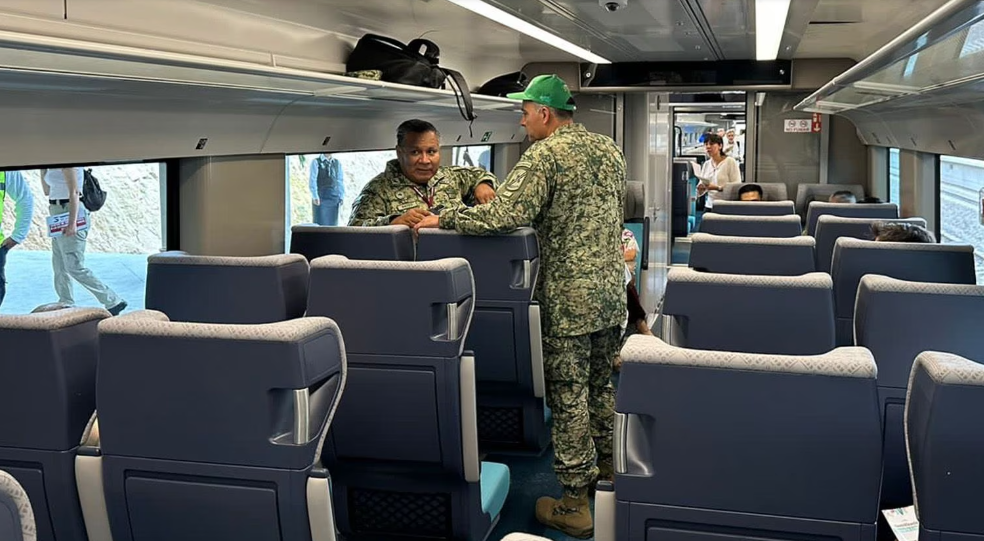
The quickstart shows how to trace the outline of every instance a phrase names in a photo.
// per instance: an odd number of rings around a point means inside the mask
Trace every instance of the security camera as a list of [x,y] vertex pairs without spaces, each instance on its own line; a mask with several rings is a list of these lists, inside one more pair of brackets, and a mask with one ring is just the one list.
[[626,7],[628,3],[628,0],[599,0],[599,5],[607,11],[611,13],[611,12],[615,12]]

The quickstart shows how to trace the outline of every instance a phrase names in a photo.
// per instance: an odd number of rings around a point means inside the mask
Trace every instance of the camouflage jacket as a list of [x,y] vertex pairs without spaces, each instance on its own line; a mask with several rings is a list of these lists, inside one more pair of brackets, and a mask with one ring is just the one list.
[[368,182],[354,202],[349,226],[370,226],[387,225],[395,218],[414,208],[429,208],[424,198],[433,193],[433,205],[449,209],[475,204],[473,190],[479,184],[485,182],[495,187],[497,177],[483,169],[474,167],[444,166],[440,167],[427,186],[414,189],[417,185],[404,175],[397,160],[392,160],[387,163],[386,170]]
[[549,336],[579,336],[622,324],[626,309],[626,295],[621,241],[626,168],[623,154],[610,138],[589,132],[579,123],[560,127],[555,133],[531,146],[497,191],[497,197],[487,205],[449,210],[440,214],[440,227],[476,235],[506,232],[520,226],[531,225],[536,229],[540,246],[540,276],[536,288],[535,299],[542,304],[544,333]]

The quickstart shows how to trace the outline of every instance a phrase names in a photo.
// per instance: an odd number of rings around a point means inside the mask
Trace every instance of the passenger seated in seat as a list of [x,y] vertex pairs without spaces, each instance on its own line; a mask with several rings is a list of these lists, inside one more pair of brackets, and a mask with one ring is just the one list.
[[854,193],[848,190],[842,190],[834,193],[830,196],[828,201],[831,203],[840,203],[853,204],[857,202],[856,197]]
[[738,196],[740,201],[761,201],[763,198],[763,191],[760,185],[754,184],[749,184],[741,187],[738,191]]
[[916,224],[904,223],[895,223],[877,222],[872,225],[872,236],[875,241],[882,242],[901,242],[924,243],[936,243],[935,236],[925,228]]
[[[641,306],[641,301],[636,287],[635,262],[639,247],[633,233],[627,229],[623,229],[621,249],[626,266],[626,283],[627,317],[622,329],[623,333],[623,340],[632,334],[653,335],[647,322],[645,309]],[[613,364],[615,370],[619,371],[621,367],[620,355],[616,355]]]
[[412,227],[435,209],[453,209],[461,206],[487,203],[495,197],[496,176],[478,167],[440,166],[440,134],[434,125],[423,120],[413,119],[403,122],[397,129],[397,159],[388,162],[385,171],[369,181],[355,200],[349,226],[405,225]]

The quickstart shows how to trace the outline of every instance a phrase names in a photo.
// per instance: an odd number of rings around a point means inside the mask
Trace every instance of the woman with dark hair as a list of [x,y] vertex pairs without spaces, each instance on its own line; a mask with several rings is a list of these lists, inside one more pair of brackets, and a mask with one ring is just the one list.
[[721,135],[711,133],[704,135],[704,145],[708,158],[695,173],[700,182],[697,187],[698,195],[709,194],[705,204],[705,208],[713,208],[713,202],[726,184],[742,182],[741,173],[739,166],[736,160],[725,153],[723,140]]

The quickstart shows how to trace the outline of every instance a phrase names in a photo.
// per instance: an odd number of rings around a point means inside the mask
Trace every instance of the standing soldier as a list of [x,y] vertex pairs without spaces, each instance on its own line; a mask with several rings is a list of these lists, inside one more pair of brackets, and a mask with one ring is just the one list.
[[6,292],[5,269],[7,255],[9,251],[26,240],[33,219],[33,196],[19,171],[0,171],[0,224],[2,224],[5,198],[9,196],[16,204],[16,218],[14,227],[10,237],[6,237],[0,229],[0,304],[2,304]]
[[612,479],[614,393],[610,380],[612,361],[619,349],[619,331],[626,309],[623,259],[620,251],[626,164],[622,153],[611,138],[589,132],[581,125],[573,122],[574,101],[565,82],[554,74],[534,77],[525,91],[508,97],[523,100],[522,124],[533,144],[523,155],[490,204],[467,209],[451,209],[423,219],[416,227],[438,227],[475,235],[505,232],[530,223],[538,233],[542,274],[534,296],[543,307],[545,374],[547,385],[546,401],[553,413],[554,470],[565,491],[561,499],[542,497],[536,503],[536,517],[541,523],[575,537],[586,538],[594,534],[588,499],[589,488],[600,478]]
[[340,162],[331,155],[322,153],[311,164],[309,174],[309,186],[311,191],[313,207],[313,221],[319,225],[332,226],[338,225],[339,208],[344,198],[345,189],[344,184],[344,175]]

